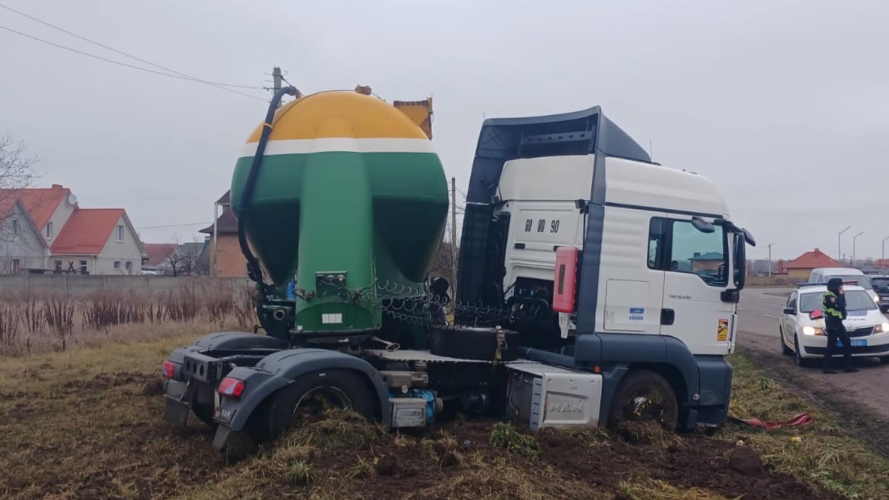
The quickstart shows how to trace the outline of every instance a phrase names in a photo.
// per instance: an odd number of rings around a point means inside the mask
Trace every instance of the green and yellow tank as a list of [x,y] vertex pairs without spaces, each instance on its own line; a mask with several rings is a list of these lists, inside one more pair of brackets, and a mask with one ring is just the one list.
[[[296,323],[306,333],[359,333],[381,329],[382,309],[378,296],[379,285],[420,290],[440,244],[448,210],[447,185],[442,165],[427,135],[401,111],[378,98],[353,92],[338,91],[313,94],[291,102],[277,109],[245,223],[250,244],[263,266],[267,277],[279,288],[296,277],[296,287],[305,298],[297,298]],[[236,213],[262,129],[262,124],[250,136],[236,164],[232,184],[232,206]]]

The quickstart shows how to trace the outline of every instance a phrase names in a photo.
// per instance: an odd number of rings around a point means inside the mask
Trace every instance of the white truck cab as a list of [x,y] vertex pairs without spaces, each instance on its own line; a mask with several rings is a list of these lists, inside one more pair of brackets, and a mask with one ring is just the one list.
[[[533,118],[487,120],[481,132],[467,198],[458,279],[458,301],[517,311],[515,325],[527,359],[574,368],[598,367],[605,377],[603,404],[625,374],[644,364],[670,379],[690,413],[682,420],[686,424],[720,425],[727,408],[732,368],[722,358],[733,351],[737,328],[737,303],[745,276],[745,243],[753,243],[752,235],[732,223],[724,199],[712,181],[694,173],[653,164],[643,149],[601,113],[599,107],[576,113]],[[571,307],[553,306],[557,297],[569,296]],[[577,262],[561,261],[560,249],[570,249],[568,260],[577,254]],[[576,274],[565,276],[576,265]],[[457,319],[471,323],[470,316]]]
[[839,267],[835,268],[817,268],[812,270],[809,277],[808,283],[826,284],[831,279],[836,278],[840,278],[846,283],[853,283],[865,289],[870,297],[876,304],[880,304],[880,297],[874,289],[869,276],[865,275],[861,270],[854,268],[844,268]]

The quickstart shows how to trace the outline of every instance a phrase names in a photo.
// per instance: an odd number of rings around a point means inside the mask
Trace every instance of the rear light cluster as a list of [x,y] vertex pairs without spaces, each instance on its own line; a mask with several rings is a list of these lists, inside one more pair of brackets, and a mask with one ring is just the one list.
[[162,376],[172,379],[174,378],[175,370],[175,364],[170,361],[164,361],[162,367]]
[[229,377],[223,379],[218,388],[218,393],[221,395],[238,398],[242,395],[245,385],[244,381],[243,381]]

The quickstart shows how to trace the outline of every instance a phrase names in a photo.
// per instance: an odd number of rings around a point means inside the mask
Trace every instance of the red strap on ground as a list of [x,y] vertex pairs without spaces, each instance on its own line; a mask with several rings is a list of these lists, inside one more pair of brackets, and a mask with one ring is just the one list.
[[805,412],[785,421],[764,421],[755,418],[745,419],[738,419],[742,422],[752,427],[765,428],[763,429],[770,430],[782,427],[803,427],[813,423],[812,417]]

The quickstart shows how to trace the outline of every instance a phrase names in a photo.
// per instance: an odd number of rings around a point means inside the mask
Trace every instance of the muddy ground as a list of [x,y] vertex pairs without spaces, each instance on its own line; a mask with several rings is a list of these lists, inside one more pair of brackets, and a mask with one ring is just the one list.
[[745,291],[740,308],[738,345],[772,375],[792,385],[801,394],[813,401],[824,403],[837,413],[842,424],[867,441],[885,456],[889,456],[889,364],[881,364],[874,358],[856,358],[855,363],[861,372],[852,374],[825,375],[821,373],[820,366],[805,368],[796,366],[792,356],[783,356],[780,350],[778,327],[778,318],[789,291],[778,289],[753,289]]

